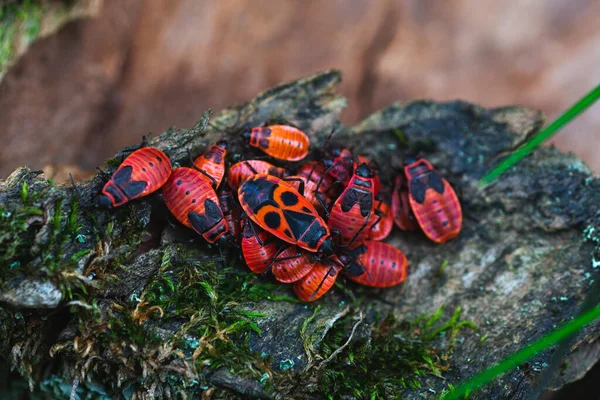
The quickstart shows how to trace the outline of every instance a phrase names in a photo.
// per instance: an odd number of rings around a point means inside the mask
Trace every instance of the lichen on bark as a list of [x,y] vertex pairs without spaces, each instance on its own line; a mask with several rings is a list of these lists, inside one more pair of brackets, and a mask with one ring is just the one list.
[[[102,184],[100,177],[78,184],[81,200],[70,186],[55,185],[27,168],[19,169],[0,185],[1,222],[0,295],[0,348],[5,368],[13,367],[37,389],[56,393],[76,387],[80,397],[123,392],[126,397],[197,395],[202,392],[218,397],[305,398],[320,396],[367,398],[432,398],[575,316],[596,274],[599,182],[576,157],[545,148],[538,150],[494,184],[482,190],[475,184],[501,154],[542,126],[542,114],[515,106],[489,110],[463,102],[438,103],[429,101],[393,104],[354,126],[343,128],[338,118],[346,102],[334,91],[341,78],[338,71],[329,71],[267,90],[248,103],[215,113],[208,123],[208,113],[191,129],[169,130],[149,142],[167,153],[176,166],[187,164],[187,151],[197,154],[222,136],[230,138],[229,161],[248,151],[239,141],[238,128],[271,120],[287,120],[309,134],[316,149],[335,126],[339,129],[334,140],[371,156],[379,163],[384,183],[400,170],[404,154],[419,152],[435,164],[460,192],[465,221],[460,237],[443,245],[432,244],[420,233],[395,232],[388,241],[403,250],[410,260],[409,280],[397,287],[378,290],[361,287],[341,279],[334,291],[313,305],[296,302],[289,287],[249,273],[243,266],[220,267],[218,262],[189,260],[216,253],[183,227],[169,225],[165,208],[156,194],[111,211],[89,207]],[[533,390],[537,373],[545,368],[551,354],[542,353],[525,366],[506,375],[471,397],[476,398],[522,397]],[[587,352],[561,379],[562,384],[577,377],[597,360]],[[597,345],[598,324],[582,331],[574,345]],[[107,163],[113,172],[122,155],[118,154]],[[240,255],[231,250],[232,265]],[[589,240],[583,241],[582,232],[585,227]]]

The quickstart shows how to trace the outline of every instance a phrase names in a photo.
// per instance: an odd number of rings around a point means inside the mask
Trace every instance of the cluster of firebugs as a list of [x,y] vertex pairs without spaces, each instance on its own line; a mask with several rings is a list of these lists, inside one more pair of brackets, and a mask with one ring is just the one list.
[[172,169],[169,157],[157,148],[143,147],[130,154],[122,163],[103,188],[99,203],[104,206],[115,207],[161,189],[165,205],[179,222],[195,231],[211,244],[239,247],[249,269],[258,274],[271,273],[279,282],[292,283],[296,295],[303,301],[312,301],[319,298],[333,286],[340,272],[353,281],[371,287],[389,287],[401,283],[407,276],[408,261],[400,250],[381,241],[389,235],[394,225],[405,231],[420,229],[434,242],[441,243],[454,238],[461,230],[462,216],[460,204],[452,187],[427,160],[421,158],[405,161],[404,173],[395,177],[392,190],[382,187],[376,168],[366,157],[355,155],[345,148],[327,148],[323,161],[296,163],[308,155],[310,143],[307,135],[294,127],[283,125],[250,128],[241,135],[248,144],[261,150],[270,157],[296,165],[294,174],[261,159],[241,161],[226,168],[225,160],[227,145],[225,141],[219,141],[194,160],[192,166]]

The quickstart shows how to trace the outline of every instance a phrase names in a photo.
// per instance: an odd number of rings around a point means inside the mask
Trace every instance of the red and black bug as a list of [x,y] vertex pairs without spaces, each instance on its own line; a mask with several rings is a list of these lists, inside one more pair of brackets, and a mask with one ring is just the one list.
[[308,153],[310,145],[309,139],[305,133],[294,127],[283,125],[273,125],[265,127],[256,127],[243,132],[244,139],[248,140],[250,145],[260,149],[268,155],[277,159],[289,161],[298,161],[306,157]]
[[271,271],[277,280],[284,283],[290,283],[295,282],[301,279],[310,272],[313,266],[309,255],[301,251],[294,245],[290,245],[276,255],[276,260],[271,267]]
[[238,191],[238,198],[244,212],[257,224],[275,236],[282,240],[311,252],[318,252],[322,256],[326,257],[334,252],[335,246],[328,227],[310,202],[305,198],[294,188],[279,178],[269,175],[255,175],[243,182]]
[[353,155],[348,149],[342,148],[332,150],[332,154],[334,155],[333,161],[330,159],[325,159],[325,164],[327,167],[327,174],[335,179],[331,186],[336,187],[336,184],[340,183],[342,187],[346,187],[355,172],[358,165],[363,163],[368,165],[374,178],[374,183],[375,193],[379,192],[381,185],[380,179],[377,173],[376,165],[366,157],[361,155]]
[[161,188],[165,183],[171,174],[172,170],[170,159],[161,151],[155,148],[149,147],[145,147],[135,151],[126,158],[105,185],[99,199],[99,204],[110,208],[119,206],[131,200],[150,194]]
[[355,282],[367,286],[383,288],[396,285],[404,281],[407,276],[408,262],[404,254],[398,249],[386,243],[375,241],[368,241],[360,247],[348,254],[344,254],[340,256],[340,260],[345,264],[344,275]]
[[412,231],[418,228],[417,222],[411,208],[408,189],[406,182],[406,179],[402,173],[395,178],[394,187],[392,194],[391,212],[394,222],[398,228],[404,231]]
[[282,177],[285,176],[286,172],[283,168],[276,167],[270,163],[260,160],[244,160],[233,165],[229,168],[228,175],[228,182],[232,189],[237,190],[240,184],[252,175],[261,174],[266,174],[278,177]]
[[194,166],[208,178],[210,179],[212,184],[215,189],[220,185],[225,172],[225,158],[227,150],[227,141],[222,140],[209,147],[209,149],[203,154],[198,157],[194,160]]
[[163,188],[163,198],[169,210],[182,224],[193,229],[210,243],[214,243],[227,234],[229,229],[219,204],[218,198],[209,181],[198,170],[184,167],[175,169]]
[[373,219],[373,224],[370,225],[368,239],[378,241],[384,240],[391,233],[394,223],[390,207],[390,205],[384,200],[377,202],[376,209],[381,216],[381,217],[377,222],[377,218]]
[[347,148],[336,148],[331,150],[331,158],[325,158],[324,164],[327,168],[327,173],[337,181],[342,183],[343,187],[347,185],[353,173],[353,167],[354,159],[352,153]]
[[404,169],[408,181],[409,199],[412,210],[419,225],[426,235],[434,242],[443,243],[457,236],[462,226],[462,213],[459,201],[452,187],[427,160],[421,158],[414,161],[408,161]]
[[266,272],[268,267],[277,254],[278,248],[277,244],[272,235],[258,226],[253,226],[253,221],[246,220],[243,225],[241,244],[242,253],[248,267],[252,271],[258,274],[262,274]]
[[349,183],[344,191],[335,202],[331,210],[328,223],[329,228],[333,231],[339,232],[340,242],[342,246],[351,249],[360,246],[369,235],[369,231],[368,227],[377,221],[381,217],[375,216],[374,197],[374,179],[368,166],[363,163],[358,166]]

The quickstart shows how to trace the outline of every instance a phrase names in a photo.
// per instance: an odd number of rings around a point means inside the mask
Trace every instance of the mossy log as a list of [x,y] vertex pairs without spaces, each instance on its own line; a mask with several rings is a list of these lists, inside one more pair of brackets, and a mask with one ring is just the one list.
[[[460,194],[464,215],[464,228],[458,238],[442,245],[433,244],[420,233],[395,231],[388,241],[404,251],[410,261],[409,279],[397,287],[379,290],[364,288],[340,279],[334,291],[310,306],[295,301],[290,287],[246,272],[235,249],[230,251],[231,266],[223,269],[218,262],[190,259],[216,253],[186,229],[170,223],[159,195],[153,195],[110,211],[89,207],[102,184],[100,175],[79,184],[80,200],[70,185],[57,185],[23,166],[0,184],[0,362],[0,374],[11,368],[27,380],[32,390],[89,398],[122,396],[139,398],[195,396],[273,398],[433,398],[575,317],[597,277],[600,182],[578,158],[542,147],[484,190],[475,184],[502,154],[542,127],[542,113],[519,107],[487,109],[460,101],[441,103],[426,101],[393,104],[352,127],[342,127],[338,118],[347,101],[334,91],[342,76],[336,71],[328,71],[265,91],[249,103],[215,113],[209,124],[208,113],[191,129],[169,130],[149,142],[167,153],[175,164],[187,165],[187,151],[197,154],[224,135],[230,140],[228,155],[231,162],[250,152],[240,144],[239,128],[272,120],[287,120],[311,135],[313,149],[319,148],[334,126],[340,129],[335,140],[377,159],[384,182],[397,172],[405,152],[421,151],[452,183]],[[552,351],[545,352],[471,396],[476,399],[523,398],[534,392],[541,373],[550,374],[553,390],[582,376],[597,360],[599,324],[592,324],[570,342],[568,369],[551,361]],[[120,153],[106,163],[111,173],[121,158]],[[16,391],[23,388],[16,382],[0,389]]]

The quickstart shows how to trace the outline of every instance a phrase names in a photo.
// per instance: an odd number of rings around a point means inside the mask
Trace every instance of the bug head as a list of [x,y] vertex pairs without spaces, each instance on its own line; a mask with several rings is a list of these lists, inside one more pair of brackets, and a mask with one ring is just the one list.
[[244,127],[242,130],[241,135],[244,140],[250,140],[252,135],[252,128],[250,127]]
[[365,178],[372,178],[373,176],[371,169],[367,163],[360,163],[356,169],[355,174],[360,177]]
[[422,157],[418,154],[408,154],[403,160],[403,165],[406,166],[413,164],[420,160]]
[[319,248],[319,256],[322,257],[327,257],[335,253],[337,247],[332,237],[330,236],[324,240]]
[[106,195],[105,194],[101,194],[99,197],[98,204],[100,207],[108,208],[108,209],[112,208],[113,204],[111,199]]
[[224,139],[220,140],[215,144],[219,147],[224,148],[222,149],[227,149],[227,141]]

